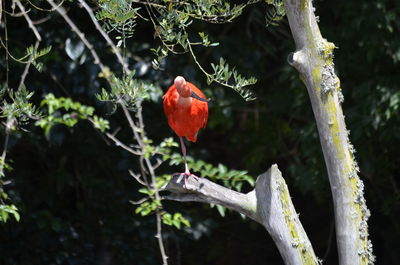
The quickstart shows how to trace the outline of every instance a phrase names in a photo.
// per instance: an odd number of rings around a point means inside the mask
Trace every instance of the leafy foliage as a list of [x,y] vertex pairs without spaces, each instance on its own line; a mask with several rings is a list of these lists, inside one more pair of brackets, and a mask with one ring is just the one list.
[[133,37],[136,24],[137,13],[141,8],[132,8],[132,0],[100,0],[98,1],[100,8],[96,15],[96,19],[103,22],[104,27],[108,33],[114,31],[119,32],[117,33],[122,34],[116,38],[120,41],[117,43],[118,48],[127,38]]
[[2,100],[2,104],[0,108],[0,117],[4,127],[5,139],[2,154],[0,158],[0,221],[5,223],[8,219],[10,214],[14,216],[15,220],[19,221],[20,218],[17,207],[13,204],[9,204],[11,200],[3,188],[5,184],[4,177],[5,179],[5,170],[12,170],[6,160],[6,156],[10,134],[28,123],[32,119],[37,119],[42,115],[31,102],[29,102],[34,93],[28,91],[23,85],[20,90],[15,91],[5,87],[0,90],[0,100]]
[[11,58],[17,62],[21,63],[23,64],[32,63],[39,72],[42,71],[43,66],[43,62],[38,62],[37,59],[46,55],[51,51],[52,47],[53,46],[49,46],[39,50],[34,46],[32,45],[26,48],[26,50],[25,55],[19,58],[13,57],[9,51],[6,51]]
[[[241,89],[246,86],[255,84],[258,81],[253,77],[247,79],[243,78],[234,68],[232,70],[222,57],[220,61],[218,65],[211,64],[214,71],[212,75],[207,76],[207,80],[209,84],[213,81],[215,81],[223,85],[232,87],[235,91],[239,93],[246,101],[251,101],[257,98],[255,96],[250,90]],[[233,76],[233,85],[229,85],[229,81]]]
[[101,94],[96,94],[96,98],[101,101],[113,103],[115,105],[122,103],[127,105],[131,109],[135,109],[136,102],[149,98],[149,92],[156,89],[154,85],[147,82],[143,82],[135,78],[134,79],[135,71],[132,71],[131,73],[121,79],[112,74],[110,78],[110,83],[111,89],[109,93],[103,87]]
[[185,218],[183,217],[181,213],[176,213],[172,214],[168,213],[164,213],[162,216],[163,222],[164,224],[174,226],[178,229],[181,229],[182,224],[183,224],[187,227],[189,227],[191,226],[189,221]]
[[7,222],[11,213],[12,217],[13,216],[16,221],[20,221],[20,216],[18,212],[18,208],[13,204],[8,204],[10,203],[10,199],[8,194],[4,191],[3,187],[5,183],[4,179],[5,175],[4,171],[6,170],[11,171],[11,167],[10,166],[5,160],[5,153],[3,150],[3,155],[0,159],[0,222]]
[[[72,127],[77,124],[78,120],[89,120],[93,123],[94,127],[98,129],[103,132],[109,128],[109,122],[106,120],[95,115],[94,114],[94,108],[90,106],[85,106],[78,102],[74,102],[72,99],[68,98],[60,97],[56,98],[52,93],[48,93],[41,103],[41,107],[47,106],[48,115],[42,118],[36,122],[36,125],[44,129],[46,135],[49,134],[52,127],[57,124],[62,124],[68,127]],[[64,109],[67,113],[62,113]]]
[[5,179],[5,170],[11,171],[11,166],[7,163],[6,158],[7,151],[10,134],[28,123],[31,119],[35,119],[39,118],[41,114],[32,103],[29,102],[34,92],[29,92],[23,85],[20,90],[15,91],[4,87],[0,90],[0,99],[2,102],[0,109],[0,117],[4,127],[5,139],[2,154],[0,158],[0,221],[5,223],[8,219],[10,214],[14,216],[15,220],[19,221],[20,218],[17,207],[13,204],[9,204],[11,201],[8,194],[4,191],[3,187],[5,184],[4,177]]
[[9,89],[5,87],[1,89],[0,94],[0,100],[2,100],[2,105],[0,109],[0,117],[8,122],[13,120],[12,125],[9,129],[15,129],[15,125],[22,125],[27,124],[28,121],[32,119],[38,119],[41,115],[40,111],[29,101],[32,97],[34,93],[29,91],[23,86],[22,88],[16,91]]
[[[0,222],[6,222],[8,219],[10,214],[14,216],[15,220],[18,221],[20,220],[20,216],[18,212],[18,210],[16,206],[12,204],[10,205],[0,204]],[[1,193],[0,195],[5,195],[5,193]]]
[[277,26],[279,21],[281,21],[284,17],[286,15],[285,11],[284,2],[281,0],[267,0],[267,2],[270,6],[267,10],[265,18],[266,20],[266,27],[268,27],[270,25]]

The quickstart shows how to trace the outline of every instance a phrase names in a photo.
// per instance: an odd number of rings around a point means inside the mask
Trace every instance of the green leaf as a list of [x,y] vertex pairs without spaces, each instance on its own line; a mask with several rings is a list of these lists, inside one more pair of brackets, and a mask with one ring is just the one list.
[[10,214],[12,214],[17,222],[19,222],[20,218],[20,216],[18,212],[18,210],[16,206],[12,204],[10,205],[0,204],[0,221],[5,222],[8,220]]
[[138,190],[138,192],[149,195],[153,193],[148,189],[146,188],[142,188]]
[[220,205],[216,205],[216,207],[220,215],[223,217],[225,216],[226,208]]

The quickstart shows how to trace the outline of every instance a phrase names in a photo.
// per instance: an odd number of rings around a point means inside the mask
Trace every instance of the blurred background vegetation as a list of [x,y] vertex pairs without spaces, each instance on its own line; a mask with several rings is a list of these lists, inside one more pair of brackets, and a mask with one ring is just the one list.
[[[50,6],[42,1],[21,1],[42,37],[40,49],[51,46],[51,51],[37,59],[41,72],[32,67],[25,81],[27,90],[21,97],[29,97],[29,115],[7,129],[6,107],[17,97],[9,94],[10,89],[16,93],[25,66],[9,57],[24,57],[27,47],[35,44],[35,37],[21,14],[14,1],[4,1],[1,21],[0,78],[3,93],[1,133],[4,139],[9,132],[5,170],[0,179],[1,205],[9,205],[7,221],[0,222],[0,264],[160,264],[161,260],[155,236],[156,226],[154,215],[141,216],[135,213],[136,206],[128,202],[140,199],[139,184],[128,173],[129,168],[140,173],[138,159],[115,145],[86,120],[96,115],[109,121],[104,127],[120,128],[118,135],[125,144],[132,142],[128,124],[121,109],[95,98],[102,88],[109,89],[106,79],[99,77],[100,70],[78,37],[55,11],[47,12]],[[175,136],[168,126],[162,108],[162,96],[177,75],[182,75],[203,90],[207,97],[211,97],[209,122],[206,129],[201,131],[198,142],[189,146],[189,156],[214,165],[223,164],[230,170],[246,170],[253,179],[277,162],[288,184],[294,203],[318,257],[322,258],[325,264],[337,264],[331,194],[324,162],[308,95],[296,71],[286,63],[286,56],[295,49],[287,20],[271,21],[271,7],[261,2],[247,6],[240,15],[231,22],[221,24],[209,23],[194,19],[190,26],[191,36],[198,36],[197,32],[207,32],[211,43],[219,42],[218,46],[193,48],[199,62],[211,71],[210,63],[218,64],[221,57],[245,77],[254,76],[259,81],[250,88],[258,99],[247,102],[235,91],[215,83],[209,84],[190,54],[172,54],[152,64],[157,57],[151,49],[157,48],[160,42],[151,22],[138,19],[125,44],[124,55],[128,60],[129,68],[136,70],[135,79],[152,84],[143,103],[143,115],[147,136],[157,144],[167,137]],[[367,203],[371,211],[370,234],[378,264],[397,264],[400,258],[398,248],[400,205],[399,179],[400,159],[400,63],[400,2],[392,0],[362,1],[319,1],[313,1],[319,18],[322,35],[337,46],[334,60],[344,96],[343,108],[365,187]],[[162,203],[166,210],[181,213],[191,223],[191,227],[164,226],[163,236],[170,264],[283,264],[280,256],[271,239],[263,227],[235,213],[196,203],[167,202]],[[122,68],[82,7],[75,1],[64,1],[62,5],[112,71],[120,74]],[[56,123],[45,132],[32,117],[52,114],[46,105],[39,105],[50,93],[94,108],[82,110],[75,106],[80,120],[77,124]],[[182,170],[182,165],[161,165],[156,174],[164,175]],[[251,189],[252,181],[248,180],[240,187],[245,193]],[[91,7],[97,12],[97,2],[90,2]],[[135,8],[141,7],[139,14],[144,10],[144,5],[134,4]],[[118,34],[110,33],[116,43]],[[223,173],[227,170],[221,165],[218,170]],[[6,56],[6,45],[10,55]]]

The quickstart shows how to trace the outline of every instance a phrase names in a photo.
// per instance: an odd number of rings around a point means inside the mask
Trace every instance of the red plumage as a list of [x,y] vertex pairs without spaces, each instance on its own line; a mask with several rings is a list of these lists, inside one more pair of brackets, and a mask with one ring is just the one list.
[[[165,114],[168,120],[168,124],[179,137],[185,136],[188,141],[196,142],[199,129],[205,127],[208,119],[208,106],[207,102],[203,102],[191,97],[184,98],[179,95],[175,85],[172,85],[168,90],[163,97],[163,105]],[[205,99],[204,95],[196,86],[189,82],[185,83],[190,86],[191,90],[201,97]]]

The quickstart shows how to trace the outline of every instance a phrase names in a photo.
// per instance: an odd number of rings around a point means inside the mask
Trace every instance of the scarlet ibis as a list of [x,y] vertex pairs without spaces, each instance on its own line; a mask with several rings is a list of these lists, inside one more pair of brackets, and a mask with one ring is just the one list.
[[193,84],[185,80],[185,78],[181,76],[177,76],[174,81],[174,83],[168,90],[163,97],[163,108],[168,121],[168,123],[172,130],[179,136],[182,154],[184,159],[185,167],[185,173],[177,173],[173,175],[184,175],[185,187],[186,184],[187,177],[191,176],[197,179],[198,177],[190,173],[186,159],[186,149],[183,138],[184,136],[189,141],[196,142],[199,129],[201,128],[205,128],[208,117],[208,99],[206,99],[203,93]]

